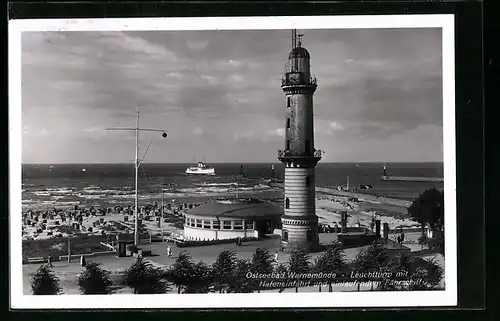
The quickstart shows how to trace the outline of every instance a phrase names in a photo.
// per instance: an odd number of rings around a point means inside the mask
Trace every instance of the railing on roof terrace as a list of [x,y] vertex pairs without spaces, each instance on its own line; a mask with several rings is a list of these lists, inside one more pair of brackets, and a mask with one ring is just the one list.
[[314,150],[314,152],[312,154],[310,153],[292,154],[290,150],[278,150],[278,158],[290,157],[291,158],[307,158],[312,156],[316,158],[321,158],[324,152],[325,151],[319,150]]

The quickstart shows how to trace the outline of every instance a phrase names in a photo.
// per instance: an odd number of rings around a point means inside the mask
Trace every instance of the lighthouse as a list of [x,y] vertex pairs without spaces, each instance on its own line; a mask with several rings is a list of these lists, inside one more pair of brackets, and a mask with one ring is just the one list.
[[284,185],[284,214],[282,218],[282,227],[281,242],[283,248],[288,249],[300,247],[307,251],[312,251],[319,247],[318,224],[315,207],[315,167],[321,158],[322,152],[314,148],[313,96],[317,88],[316,78],[311,75],[310,66],[310,53],[302,46],[301,39],[302,35],[298,35],[296,30],[292,30],[292,49],[289,55],[281,85],[282,90],[285,95],[285,113],[286,117],[285,134],[285,150],[278,150],[278,158],[284,165],[285,174]]

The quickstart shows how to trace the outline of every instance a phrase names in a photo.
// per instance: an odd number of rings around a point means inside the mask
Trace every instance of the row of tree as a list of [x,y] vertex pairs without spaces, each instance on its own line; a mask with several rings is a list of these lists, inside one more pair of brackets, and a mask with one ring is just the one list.
[[[275,277],[264,277],[272,273],[281,275],[279,281],[290,281],[290,276],[294,273],[298,274],[311,273],[337,275],[314,280],[318,287],[318,291],[322,291],[322,285],[328,285],[328,290],[331,292],[335,283],[355,280],[361,282],[373,281],[372,290],[424,290],[438,287],[443,277],[443,269],[432,260],[424,260],[402,253],[393,257],[380,245],[375,243],[361,252],[350,262],[345,262],[345,254],[340,243],[329,244],[326,250],[312,264],[310,254],[299,248],[293,249],[287,262],[279,263],[275,262],[270,252],[264,249],[258,248],[251,259],[238,258],[235,252],[226,250],[220,253],[212,266],[201,261],[196,263],[187,252],[181,252],[172,266],[165,270],[154,266],[148,261],[140,257],[114,282],[109,271],[104,270],[101,265],[95,262],[88,262],[78,279],[78,284],[82,294],[113,294],[117,288],[124,287],[132,288],[134,294],[155,294],[166,293],[177,287],[177,293],[207,293],[211,292],[228,293],[244,293],[259,292],[268,286],[262,286],[262,281],[278,281]],[[59,294],[62,290],[59,279],[48,265],[41,265],[31,280],[32,293],[36,295]],[[396,284],[390,280],[399,279],[422,280],[411,284]],[[391,277],[381,278],[366,275],[373,272],[390,273]],[[281,292],[291,285],[275,285]],[[299,286],[304,286],[295,284],[296,293]],[[259,277],[249,277],[249,273],[253,275]]]

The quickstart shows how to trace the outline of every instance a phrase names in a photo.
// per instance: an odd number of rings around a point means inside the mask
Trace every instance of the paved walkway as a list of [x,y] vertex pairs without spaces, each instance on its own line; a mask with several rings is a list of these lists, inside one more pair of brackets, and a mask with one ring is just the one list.
[[[154,243],[140,246],[144,249],[150,249],[154,256],[146,258],[156,265],[167,267],[173,264],[180,252],[185,251],[192,257],[195,262],[202,261],[208,264],[213,264],[218,254],[225,250],[232,250],[236,252],[237,257],[251,259],[257,248],[262,248],[266,249],[273,255],[279,248],[280,240],[277,235],[265,240],[244,242],[242,247],[238,247],[232,243],[208,246],[179,248],[176,246],[169,243]],[[63,261],[53,262],[53,270],[60,279],[65,294],[79,294],[77,282],[78,276],[82,269],[77,258],[70,263]],[[117,258],[115,255],[91,257],[87,260],[101,263],[105,269],[111,272],[119,272],[123,271],[133,264],[136,259],[132,257]],[[40,265],[38,264],[27,264],[23,266],[23,290],[25,294],[31,293],[30,282],[30,278]],[[362,248],[350,248],[344,250],[346,261],[351,261]],[[278,252],[278,261],[283,263],[288,261],[289,257],[289,253],[283,252]],[[405,235],[408,241],[413,242],[418,238],[418,233],[410,233]],[[414,243],[404,244],[409,246],[414,253],[420,251],[420,245]],[[319,234],[324,243],[328,243],[333,234]],[[170,244],[173,256],[170,258],[166,256],[166,248]],[[336,291],[354,291],[354,289],[343,287],[333,289]],[[317,286],[312,289],[299,289],[300,292],[305,292],[318,291]],[[322,253],[314,253],[310,255],[312,262]],[[444,257],[438,256],[438,262],[444,266]],[[117,293],[131,293],[129,289],[122,289]],[[296,289],[289,289],[285,292],[294,292]],[[327,286],[323,291],[328,291]]]

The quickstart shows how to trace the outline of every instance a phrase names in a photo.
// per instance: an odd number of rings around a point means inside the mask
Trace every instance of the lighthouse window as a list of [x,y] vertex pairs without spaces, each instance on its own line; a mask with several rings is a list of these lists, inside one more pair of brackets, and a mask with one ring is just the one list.
[[284,242],[288,241],[288,231],[284,230],[283,229],[282,236],[282,241],[286,241]]
[[290,107],[291,105],[291,98],[289,97],[287,97],[287,107]]
[[287,118],[286,127],[286,128],[290,128],[291,122],[290,118]]
[[287,140],[286,143],[286,150],[290,150],[290,140]]
[[286,198],[285,201],[285,207],[287,210],[288,208],[289,210],[290,202],[289,198]]

